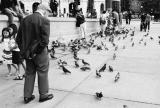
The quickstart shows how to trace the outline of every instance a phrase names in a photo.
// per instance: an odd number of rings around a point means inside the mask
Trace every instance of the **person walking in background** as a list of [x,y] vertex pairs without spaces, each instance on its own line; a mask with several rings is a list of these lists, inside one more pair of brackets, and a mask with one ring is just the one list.
[[141,18],[140,30],[141,32],[144,28],[145,33],[146,31],[146,14],[144,13],[142,13]]
[[128,12],[127,10],[125,14],[126,24],[128,24],[128,20],[129,20],[128,16]]
[[106,15],[106,11],[103,11],[101,15],[100,16],[99,22],[100,22],[101,29],[102,37],[106,36],[105,35],[105,31],[107,23],[106,21],[107,17]]
[[113,20],[113,24],[114,30],[117,30],[119,26],[119,15],[117,11],[113,10],[112,13]]
[[24,17],[23,12],[21,8],[18,0],[1,0],[1,9],[3,14],[7,15],[9,20],[8,19],[9,25],[13,23],[13,16],[18,17],[20,22],[22,21],[23,17]]
[[128,11],[128,24],[130,25],[132,17],[132,15],[131,11]]
[[58,14],[57,7],[58,9],[58,2],[55,0],[50,0],[50,5],[49,3],[50,7],[50,8],[52,12],[54,17],[56,17]]
[[122,12],[119,12],[119,26],[122,27],[122,22],[123,16]]
[[81,38],[86,38],[86,31],[85,18],[82,12],[82,9],[78,9],[80,10],[77,10],[76,19],[76,27],[79,27],[81,36],[83,37]]
[[32,11],[33,13],[37,11],[38,5],[41,3],[37,2],[34,2],[32,5]]
[[147,13],[146,18],[146,30],[147,28],[149,32],[150,28],[151,16],[149,13]]
[[49,64],[48,47],[50,31],[50,21],[45,17],[48,9],[45,5],[41,4],[39,4],[37,10],[37,11],[30,15],[25,18],[24,19],[20,25],[18,33],[16,39],[16,41],[20,50],[21,55],[22,55],[26,62],[26,73],[24,87],[24,102],[27,103],[28,103],[34,99],[35,99],[35,96],[33,94],[35,80],[36,74],[37,72],[38,80],[39,98],[39,102],[43,102],[49,100],[53,98],[53,94],[49,94],[49,87],[48,76]]

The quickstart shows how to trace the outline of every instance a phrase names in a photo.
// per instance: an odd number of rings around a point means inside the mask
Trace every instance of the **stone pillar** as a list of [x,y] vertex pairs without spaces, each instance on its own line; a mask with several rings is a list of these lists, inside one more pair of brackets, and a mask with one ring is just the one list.
[[105,0],[105,4],[106,10],[112,10],[112,0]]
[[112,9],[118,11],[116,12],[120,12],[121,11],[121,7],[120,0],[112,0]]

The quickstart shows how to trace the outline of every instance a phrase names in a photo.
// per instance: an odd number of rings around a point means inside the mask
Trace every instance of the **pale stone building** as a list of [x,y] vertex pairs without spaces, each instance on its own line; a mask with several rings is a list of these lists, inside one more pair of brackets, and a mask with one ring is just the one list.
[[[82,8],[82,10],[85,16],[86,15],[87,17],[87,8],[89,4],[89,1],[93,2],[91,4],[93,3],[93,9],[95,9],[97,14],[97,17],[99,17],[100,13],[104,10],[110,9],[110,11],[113,7],[115,8],[119,8],[120,10],[120,0],[80,0],[80,5],[78,5],[78,8]],[[58,9],[58,13],[66,14],[65,17],[69,12],[69,4],[75,1],[73,0],[57,0],[57,1],[59,4]],[[49,4],[50,0],[21,0],[25,5],[25,10],[30,11],[31,13],[32,9],[32,4],[37,1],[37,2],[41,2],[46,5],[49,6]]]

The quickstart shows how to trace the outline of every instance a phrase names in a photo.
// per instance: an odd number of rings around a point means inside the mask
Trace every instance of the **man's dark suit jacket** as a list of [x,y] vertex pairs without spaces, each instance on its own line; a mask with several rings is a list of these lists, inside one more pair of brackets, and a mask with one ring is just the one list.
[[20,49],[21,54],[24,56],[26,52],[31,47],[35,40],[40,41],[39,46],[38,44],[38,48],[36,52],[37,54],[42,52],[43,49],[48,46],[49,41],[50,29],[50,24],[49,20],[41,15],[40,13],[36,12],[34,14],[30,15],[25,18],[24,19],[21,24],[19,28],[19,30],[17,36],[16,41]]

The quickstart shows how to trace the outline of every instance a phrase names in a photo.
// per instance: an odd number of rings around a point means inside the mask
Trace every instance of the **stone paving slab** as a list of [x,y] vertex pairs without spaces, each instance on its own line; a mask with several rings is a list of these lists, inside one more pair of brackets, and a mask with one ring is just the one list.
[[96,78],[95,73],[86,80],[74,90],[77,93],[81,93],[93,95],[95,92],[99,92],[102,91],[105,97],[109,97],[123,99],[127,100],[138,101],[142,102],[151,103],[160,104],[159,98],[160,98],[159,92],[160,88],[159,84],[160,80],[160,77],[158,76],[147,75],[143,74],[131,73],[124,72],[120,72],[120,77],[119,82],[115,83],[114,81],[115,75],[116,77],[117,72],[111,73],[107,72],[103,72],[105,73],[102,73],[102,78]]
[[23,99],[23,85],[19,84],[17,84],[13,86],[10,86],[10,88],[7,88],[9,89],[2,92],[0,92],[0,101],[1,103],[0,108],[50,108],[55,105],[59,103],[68,93],[68,92],[61,91],[50,89],[50,92],[54,94],[54,98],[53,99],[43,103],[39,103],[38,100],[39,102],[39,96],[37,87],[36,86],[33,94],[37,97],[34,100],[28,104],[24,104]]
[[102,98],[101,100],[97,100],[94,95],[82,94],[73,94],[75,93],[72,94],[65,98],[65,100],[63,101],[54,108],[83,108],[81,107],[86,108],[123,108],[123,105],[127,105],[128,107],[126,108],[160,108],[160,106],[156,105],[141,103],[137,102],[133,102],[116,99],[110,98]]

